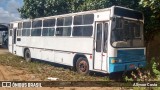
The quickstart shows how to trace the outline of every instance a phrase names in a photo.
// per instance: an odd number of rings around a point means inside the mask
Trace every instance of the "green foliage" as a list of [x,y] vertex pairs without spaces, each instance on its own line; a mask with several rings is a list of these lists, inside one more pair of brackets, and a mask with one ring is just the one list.
[[138,3],[143,7],[144,7],[142,11],[144,12],[145,18],[145,30],[146,36],[145,34],[147,41],[152,40],[155,33],[157,33],[157,29],[158,31],[160,28],[160,23],[159,25],[160,21],[160,6],[159,8],[160,4],[160,0],[142,0]]
[[140,3],[142,5],[145,7],[149,7],[153,12],[153,13],[152,17],[156,18],[160,18],[160,0],[141,0]]
[[18,10],[20,13],[22,18],[35,18],[47,16],[62,14],[66,13],[75,12],[77,11],[77,9],[81,3],[84,3],[80,0],[24,0],[24,5],[23,7],[18,9]]
[[160,63],[156,62],[155,58],[152,58],[151,63],[152,67],[151,68],[153,69],[151,69],[153,73],[154,76],[158,79],[160,79],[160,70],[158,70],[159,64]]
[[149,81],[151,78],[150,72],[147,70],[141,70],[140,68],[136,68],[136,70],[131,72],[130,75],[126,76],[125,76],[124,80],[127,81]]
[[138,4],[139,0],[108,0],[24,0],[24,5],[23,7],[18,9],[18,10],[20,13],[22,18],[35,18],[47,16],[51,16],[61,14],[76,12],[89,10],[105,8],[115,5],[123,6],[126,7],[130,8],[137,9],[139,8]]
[[160,67],[159,69],[160,65],[156,60],[155,58],[152,58],[150,62],[150,63],[147,64],[146,68],[141,69],[137,68],[136,71],[133,72],[133,71],[130,73],[131,77],[130,79],[128,76],[125,76],[124,80],[127,81],[147,81],[160,80]]

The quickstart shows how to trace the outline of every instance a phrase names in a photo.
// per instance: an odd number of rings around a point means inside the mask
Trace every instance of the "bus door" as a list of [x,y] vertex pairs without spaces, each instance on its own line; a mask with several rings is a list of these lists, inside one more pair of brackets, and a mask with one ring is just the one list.
[[108,22],[96,22],[95,38],[94,45],[94,55],[93,53],[94,57],[94,62],[93,66],[94,64],[94,69],[97,70],[102,70],[106,71],[107,69],[107,64],[108,66],[107,61],[107,55],[108,57],[107,52],[107,43],[108,39],[107,41],[108,33]]
[[16,51],[16,35],[17,29],[15,29],[17,28],[13,29],[12,40],[12,53],[14,53],[15,55]]

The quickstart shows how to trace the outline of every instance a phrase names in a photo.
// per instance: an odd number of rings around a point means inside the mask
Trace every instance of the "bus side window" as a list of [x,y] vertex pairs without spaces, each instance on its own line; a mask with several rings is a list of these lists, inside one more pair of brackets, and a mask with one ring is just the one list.
[[104,23],[104,45],[103,50],[106,54],[107,50],[107,41],[108,37],[107,39],[108,35],[108,23]]
[[97,52],[101,52],[101,48],[102,38],[102,23],[98,24],[97,25],[97,29],[96,42],[96,50]]

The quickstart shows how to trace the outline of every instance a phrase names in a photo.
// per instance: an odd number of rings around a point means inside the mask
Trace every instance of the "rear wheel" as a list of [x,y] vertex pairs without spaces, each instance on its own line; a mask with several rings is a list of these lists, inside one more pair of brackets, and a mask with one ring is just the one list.
[[31,54],[29,49],[26,49],[24,53],[24,57],[27,62],[31,62]]
[[86,58],[81,57],[79,58],[78,59],[76,63],[76,69],[78,73],[85,75],[89,74],[89,65]]

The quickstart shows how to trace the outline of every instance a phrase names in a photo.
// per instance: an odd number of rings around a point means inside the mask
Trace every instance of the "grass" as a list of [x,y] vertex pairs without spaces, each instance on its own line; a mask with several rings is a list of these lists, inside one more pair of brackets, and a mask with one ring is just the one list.
[[56,67],[52,65],[44,63],[45,62],[27,62],[21,57],[16,56],[11,54],[2,54],[4,55],[0,55],[0,64],[3,65],[8,66],[12,66],[14,68],[27,71],[29,73],[34,74],[38,74],[41,80],[47,80],[48,76],[49,77],[59,78],[60,81],[107,81],[109,80],[108,77],[104,77],[93,75],[92,76],[88,75],[87,76],[81,75],[76,72],[73,71],[68,68],[64,69],[66,68],[60,67]]

